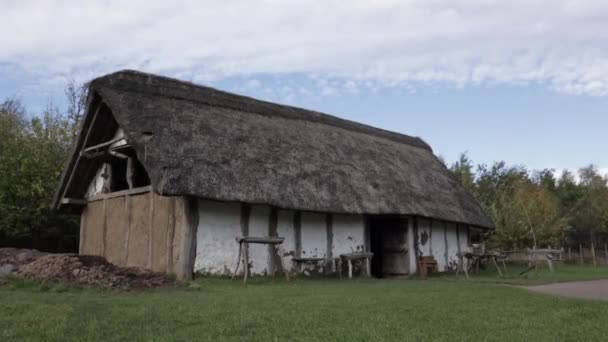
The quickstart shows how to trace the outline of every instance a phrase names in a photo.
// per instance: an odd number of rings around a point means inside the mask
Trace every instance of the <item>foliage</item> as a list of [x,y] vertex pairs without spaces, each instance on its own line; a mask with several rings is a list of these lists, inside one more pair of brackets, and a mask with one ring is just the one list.
[[564,171],[558,179],[552,170],[547,169],[533,172],[519,166],[507,166],[505,162],[497,162],[490,166],[480,164],[475,172],[472,162],[466,154],[462,154],[459,159],[450,168],[460,183],[476,197],[493,220],[496,228],[489,240],[493,245],[505,248],[552,246],[559,246],[567,243],[565,237],[577,237],[584,233],[588,239],[606,235],[608,231],[608,189],[607,180],[600,175],[593,165],[579,170],[579,182],[570,171]]
[[[78,226],[74,217],[55,212],[50,209],[53,194],[68,154],[80,116],[74,113],[67,115],[60,112],[57,107],[50,105],[39,115],[28,118],[25,109],[17,99],[9,99],[0,105],[0,246],[6,245],[35,248],[56,251],[72,251],[77,248]],[[73,110],[84,110],[81,106]],[[82,96],[75,92],[77,97]]]

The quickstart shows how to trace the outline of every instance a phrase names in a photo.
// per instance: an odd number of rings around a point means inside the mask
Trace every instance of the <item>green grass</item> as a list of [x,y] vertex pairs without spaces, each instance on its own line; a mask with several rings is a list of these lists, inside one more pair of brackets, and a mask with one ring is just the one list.
[[287,283],[283,280],[255,279],[246,286],[240,282],[220,279],[201,279],[189,285],[178,288],[135,292],[120,292],[85,289],[73,289],[63,286],[34,284],[13,280],[0,287],[0,341],[249,341],[299,340],[304,341],[405,341],[409,340],[466,341],[605,341],[608,334],[608,303],[561,298],[532,293],[522,289],[504,285],[471,281],[457,281],[432,278],[428,280],[298,280]]
[[[475,282],[490,283],[498,283],[516,285],[536,285],[561,282],[583,280],[608,279],[608,267],[604,266],[595,267],[588,265],[579,265],[559,264],[555,265],[555,272],[551,273],[545,264],[539,263],[539,267],[536,271],[532,270],[523,276],[518,275],[528,267],[522,264],[507,264],[507,272],[503,277],[499,277],[498,273],[493,266],[489,266],[484,270],[480,270],[480,275],[474,274],[470,274],[470,280]],[[452,275],[444,278],[453,280],[457,280],[456,276]],[[458,279],[463,280],[466,277],[462,273]]]

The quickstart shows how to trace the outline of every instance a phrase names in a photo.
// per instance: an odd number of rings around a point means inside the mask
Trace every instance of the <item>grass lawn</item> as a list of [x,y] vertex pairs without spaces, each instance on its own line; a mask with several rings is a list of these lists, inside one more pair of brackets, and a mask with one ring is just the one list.
[[[481,282],[498,283],[516,285],[533,285],[580,280],[585,280],[608,279],[608,268],[606,265],[595,267],[588,265],[555,264],[555,273],[550,272],[546,264],[539,263],[538,271],[529,271],[525,276],[519,276],[520,272],[525,270],[528,266],[521,264],[507,264],[507,272],[501,279],[493,266],[487,266],[486,270],[481,270],[479,275],[470,275],[473,282]],[[443,278],[446,279],[457,280],[456,276],[451,275]],[[462,272],[459,278],[461,280],[466,278]]]
[[298,280],[287,283],[283,280],[255,279],[245,287],[241,282],[219,279],[200,279],[185,287],[138,292],[120,292],[85,289],[70,289],[60,286],[50,287],[13,281],[0,287],[0,341],[203,341],[242,341],[246,340],[263,341],[285,340],[316,341],[403,341],[407,340],[470,341],[605,341],[608,334],[608,303],[553,297],[529,292],[523,289],[495,283],[435,278],[427,280]]

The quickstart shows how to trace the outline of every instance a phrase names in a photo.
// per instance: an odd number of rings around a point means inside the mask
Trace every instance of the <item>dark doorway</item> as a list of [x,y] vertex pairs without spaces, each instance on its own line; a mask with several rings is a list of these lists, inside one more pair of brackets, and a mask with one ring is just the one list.
[[370,244],[371,250],[374,254],[371,264],[371,271],[373,276],[379,278],[394,276],[407,275],[409,272],[409,261],[407,235],[407,219],[395,216],[377,216],[368,218],[368,224],[370,235]]

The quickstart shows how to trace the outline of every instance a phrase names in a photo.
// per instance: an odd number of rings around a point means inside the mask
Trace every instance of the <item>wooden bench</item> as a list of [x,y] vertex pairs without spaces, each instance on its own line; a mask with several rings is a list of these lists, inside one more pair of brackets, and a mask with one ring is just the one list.
[[301,270],[301,266],[304,265],[315,265],[322,264],[324,265],[322,269],[326,269],[324,264],[327,263],[329,259],[317,257],[308,257],[310,258],[302,257],[294,257],[293,259],[292,257],[292,262],[296,264],[296,268],[297,270]]

